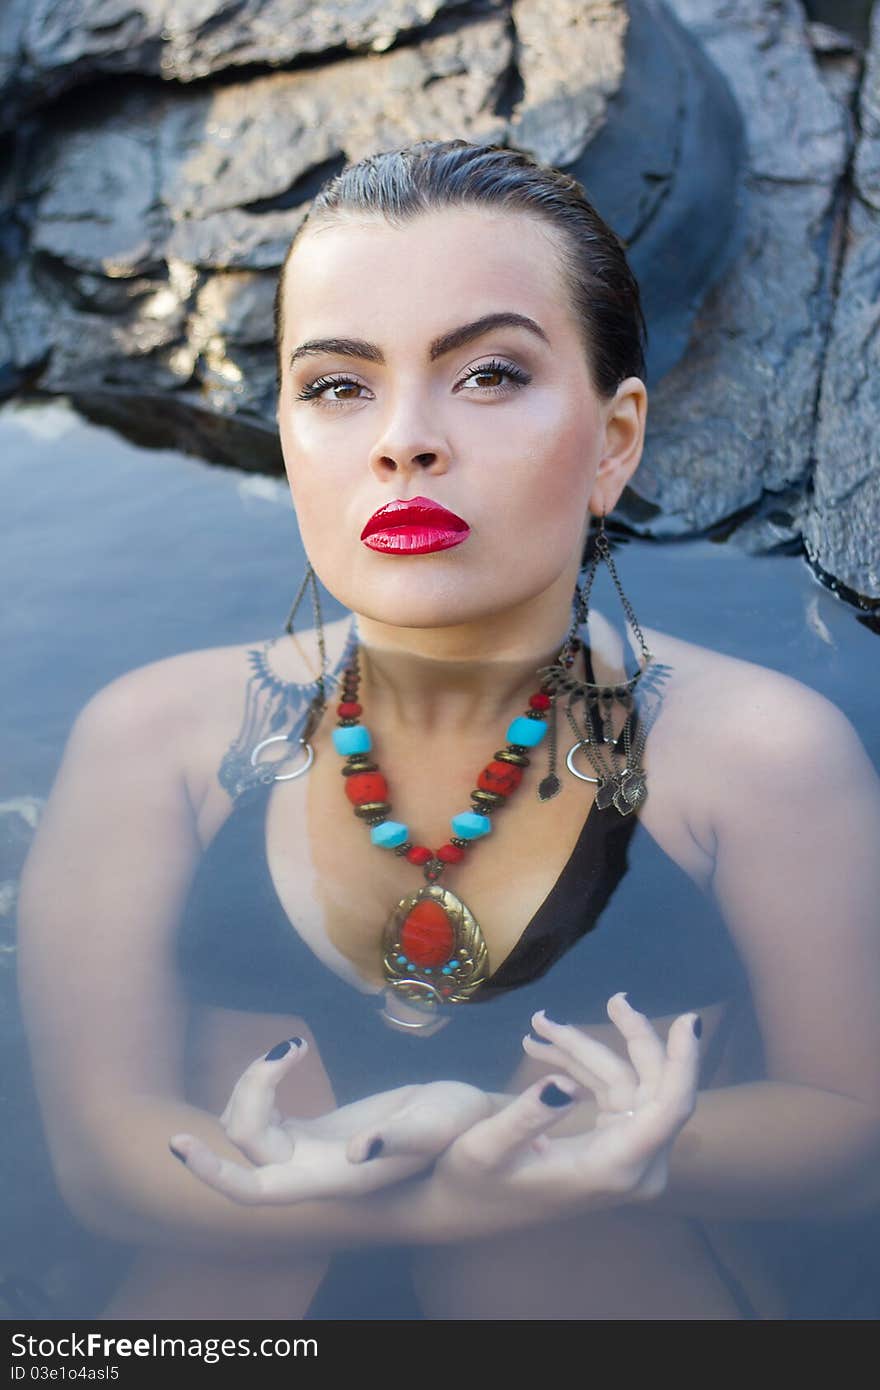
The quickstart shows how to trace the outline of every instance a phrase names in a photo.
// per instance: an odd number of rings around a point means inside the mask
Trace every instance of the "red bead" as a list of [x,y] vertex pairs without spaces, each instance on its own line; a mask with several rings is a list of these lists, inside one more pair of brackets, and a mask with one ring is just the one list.
[[436,851],[436,857],[443,862],[448,863],[459,863],[464,857],[464,849],[447,842]]
[[364,772],[352,774],[344,779],[346,795],[353,804],[360,805],[369,802],[382,802],[387,800],[388,794],[388,786],[385,778],[380,772]]
[[406,853],[406,857],[408,861],[417,865],[423,865],[434,857],[431,848],[416,845],[411,847]]
[[491,761],[480,773],[477,780],[477,785],[480,789],[506,796],[513,792],[519,785],[522,779],[523,769],[517,765],[499,761]]
[[454,944],[454,934],[451,922],[444,908],[433,899],[423,899],[416,904],[406,918],[401,934],[400,943],[402,951],[410,961],[418,966],[440,966],[450,958]]
[[549,708],[551,704],[550,696],[543,692],[538,692],[529,697],[529,704],[531,708],[538,710],[544,710]]
[[362,706],[355,701],[343,700],[337,707],[337,712],[340,717],[356,717],[360,715],[362,711]]

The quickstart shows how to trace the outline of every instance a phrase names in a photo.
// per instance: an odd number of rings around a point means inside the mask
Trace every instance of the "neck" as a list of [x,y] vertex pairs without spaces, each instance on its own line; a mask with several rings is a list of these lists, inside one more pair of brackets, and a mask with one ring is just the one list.
[[[521,711],[542,682],[537,670],[556,661],[572,623],[571,595],[543,595],[529,603],[482,620],[430,628],[400,628],[358,615],[360,695],[364,708],[363,720],[391,721],[404,734],[448,734],[465,738],[499,737],[498,726]],[[582,675],[582,660],[576,660],[573,671]]]

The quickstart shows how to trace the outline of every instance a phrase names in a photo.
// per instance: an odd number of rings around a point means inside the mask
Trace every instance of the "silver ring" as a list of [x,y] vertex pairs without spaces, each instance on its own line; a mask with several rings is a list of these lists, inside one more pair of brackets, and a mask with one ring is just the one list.
[[[305,764],[294,772],[286,774],[275,774],[273,780],[290,780],[304,774],[310,767],[314,759],[314,751],[312,746],[302,738],[298,740],[300,746],[305,748],[307,756]],[[257,756],[261,750],[270,744],[280,741],[291,743],[287,735],[280,735],[272,736],[260,742],[251,752],[250,761],[252,766],[257,767]],[[286,759],[282,758],[276,761],[281,764]]]
[[566,757],[566,765],[571,773],[578,779],[598,784],[602,779],[598,777],[594,777],[583,774],[576,770],[573,764],[573,757],[577,749],[586,747],[584,740],[580,740],[572,745]]

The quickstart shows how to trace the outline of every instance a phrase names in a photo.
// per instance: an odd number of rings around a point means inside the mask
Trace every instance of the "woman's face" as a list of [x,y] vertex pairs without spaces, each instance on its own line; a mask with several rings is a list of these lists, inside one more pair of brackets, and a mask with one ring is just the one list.
[[[597,471],[607,448],[605,404],[592,388],[577,325],[570,316],[551,229],[525,214],[450,208],[424,215],[398,229],[375,218],[324,225],[303,233],[288,262],[285,284],[279,424],[285,465],[305,549],[321,581],[345,607],[378,621],[404,627],[436,627],[478,620],[532,599],[563,581],[571,594]],[[385,529],[368,544],[361,534],[375,512],[388,503],[417,497],[439,504],[467,527],[451,532],[441,524],[402,531],[389,516]],[[489,314],[520,315],[538,326],[504,325],[438,342]],[[313,346],[323,339],[349,340],[347,344]]]

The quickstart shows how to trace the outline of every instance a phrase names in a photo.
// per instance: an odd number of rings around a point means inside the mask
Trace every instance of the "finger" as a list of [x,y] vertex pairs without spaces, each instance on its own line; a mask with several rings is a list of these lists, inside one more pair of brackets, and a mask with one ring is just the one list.
[[[253,1089],[253,1082],[274,1078],[273,1093],[267,1102],[270,1116],[274,1113],[278,1113],[274,1106],[274,1087],[291,1064],[302,1057],[308,1049],[308,1045],[303,1038],[290,1038],[276,1045],[266,1053],[255,1059],[244,1071],[234,1087],[229,1100],[220,1117],[221,1124],[227,1124],[232,1116],[234,1104],[241,1100],[241,1090]],[[270,1064],[272,1069],[267,1072],[264,1064]]]
[[576,1082],[566,1075],[552,1073],[526,1089],[503,1109],[469,1128],[451,1145],[441,1162],[449,1168],[466,1173],[473,1170],[485,1171],[499,1169],[530,1150],[534,1152],[535,1141],[558,1120],[575,1098],[578,1088]]
[[556,1047],[544,1039],[537,1039],[527,1033],[522,1040],[523,1049],[529,1056],[542,1063],[550,1069],[559,1070],[566,1070],[577,1079],[578,1083],[593,1092],[597,1100],[604,1103],[608,1089],[603,1079],[590,1069],[575,1061],[571,1054]]
[[592,1131],[593,1143],[582,1152],[589,1165],[598,1160],[607,1170],[626,1180],[641,1181],[651,1166],[672,1142],[694,1112],[699,1074],[699,1046],[693,1025],[697,1016],[691,1013],[677,1017],[670,1028],[667,1040],[667,1056],[660,1082],[654,1095],[634,1102],[633,1115]]
[[383,1121],[352,1135],[346,1150],[348,1159],[355,1163],[363,1162],[379,1154],[437,1156],[462,1132],[494,1112],[494,1103],[489,1095],[467,1083],[445,1082],[426,1083],[414,1089],[406,1101]]
[[[625,1108],[630,1104],[639,1079],[631,1066],[612,1049],[578,1029],[566,1024],[555,1023],[541,1010],[532,1016],[532,1027],[539,1037],[544,1037],[557,1050],[563,1070],[594,1092],[599,1102],[617,1108]],[[530,1055],[541,1055],[530,1048]],[[600,1094],[597,1085],[605,1092]]]
[[307,1043],[301,1038],[290,1038],[275,1046],[249,1066],[236,1084],[221,1120],[227,1136],[254,1163],[263,1164],[281,1162],[290,1157],[293,1150],[293,1139],[289,1132],[273,1121],[276,1088],[282,1078],[307,1052]]
[[656,1101],[673,1112],[683,1114],[686,1120],[692,1113],[695,1107],[699,1080],[701,1054],[698,1033],[700,1026],[698,1014],[692,1012],[677,1017],[669,1029],[666,1047],[666,1060],[657,1090]]
[[647,1016],[634,1009],[629,1002],[625,993],[620,992],[609,999],[606,1009],[609,1017],[624,1037],[629,1055],[645,1094],[654,1094],[661,1079],[666,1061],[666,1048]]
[[247,1205],[278,1205],[318,1198],[363,1194],[410,1177],[425,1165],[412,1157],[400,1157],[362,1167],[326,1161],[297,1170],[288,1162],[272,1163],[249,1169],[215,1154],[206,1143],[191,1135],[181,1134],[173,1137],[170,1143],[173,1152],[198,1179],[233,1201]]
[[241,1165],[219,1157],[203,1142],[190,1135],[180,1134],[172,1137],[169,1146],[191,1173],[207,1185],[234,1201],[245,1204],[252,1204],[265,1200],[261,1190],[259,1170],[245,1168]]

